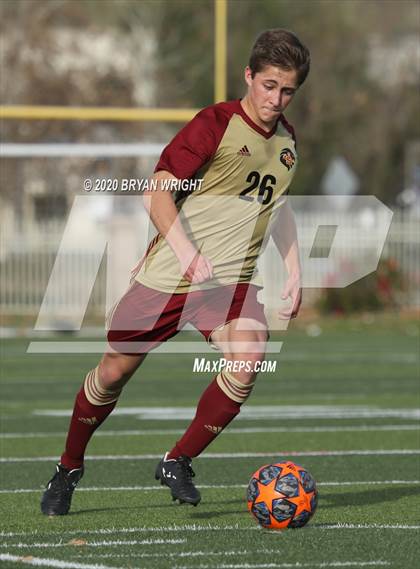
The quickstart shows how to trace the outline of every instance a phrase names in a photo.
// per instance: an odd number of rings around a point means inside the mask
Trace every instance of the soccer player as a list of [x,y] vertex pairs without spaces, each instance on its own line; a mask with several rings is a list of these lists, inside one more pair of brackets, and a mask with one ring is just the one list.
[[[252,366],[233,372],[227,367],[213,379],[199,400],[195,416],[183,435],[158,463],[154,477],[169,488],[173,499],[197,506],[202,497],[193,482],[192,459],[200,454],[235,417],[253,389],[256,377],[255,364],[263,360],[268,333],[263,307],[257,300],[257,293],[261,286],[255,271],[257,258],[268,236],[272,236],[284,260],[289,275],[281,298],[291,300],[290,308],[283,310],[279,316],[288,319],[297,315],[301,301],[301,275],[295,223],[286,195],[296,168],[296,149],[294,131],[282,114],[309,73],[310,53],[294,34],[282,29],[264,31],[257,39],[245,70],[246,94],[243,99],[215,104],[202,110],[178,133],[163,151],[154,173],[157,190],[145,193],[145,205],[158,232],[148,247],[147,253],[133,272],[131,285],[109,316],[108,342],[110,346],[97,367],[88,373],[76,398],[64,452],[42,497],[41,510],[45,515],[63,515],[68,513],[73,492],[83,473],[84,453],[91,436],[113,410],[123,387],[151,350],[175,335],[186,322],[192,323],[208,341],[221,351],[228,362],[252,362]],[[204,181],[189,193],[164,191],[168,181],[199,179]]]

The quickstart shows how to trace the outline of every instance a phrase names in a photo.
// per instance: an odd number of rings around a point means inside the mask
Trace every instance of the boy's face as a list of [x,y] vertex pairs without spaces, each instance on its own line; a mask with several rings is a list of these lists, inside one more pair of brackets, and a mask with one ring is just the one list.
[[265,66],[262,70],[256,73],[252,79],[251,68],[246,67],[245,72],[245,79],[248,86],[248,91],[247,96],[258,119],[263,123],[267,125],[273,125],[291,101],[298,87],[297,78],[297,72],[294,70],[285,70],[275,66]]

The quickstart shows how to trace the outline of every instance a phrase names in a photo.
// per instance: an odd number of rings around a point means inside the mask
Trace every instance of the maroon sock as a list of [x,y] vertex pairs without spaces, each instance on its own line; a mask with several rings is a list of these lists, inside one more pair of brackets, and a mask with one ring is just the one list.
[[66,468],[70,469],[79,468],[83,465],[85,449],[93,433],[102,423],[115,407],[116,401],[108,404],[99,406],[93,405],[87,400],[83,385],[76,397],[73,413],[67,437],[65,451],[61,457],[60,463]]
[[236,402],[231,399],[222,391],[217,383],[215,378],[203,393],[198,404],[195,417],[182,437],[170,452],[167,458],[172,459],[185,455],[191,458],[198,456],[234,418],[240,411],[241,404]]

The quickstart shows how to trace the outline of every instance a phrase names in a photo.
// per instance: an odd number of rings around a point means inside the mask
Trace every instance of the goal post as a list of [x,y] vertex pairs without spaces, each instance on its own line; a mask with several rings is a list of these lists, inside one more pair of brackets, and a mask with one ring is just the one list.
[[[0,119],[51,120],[133,121],[156,122],[186,122],[192,119],[200,109],[151,108],[80,107],[31,105],[1,105],[0,110]],[[214,0],[214,103],[226,100],[227,92],[227,12],[228,0]]]

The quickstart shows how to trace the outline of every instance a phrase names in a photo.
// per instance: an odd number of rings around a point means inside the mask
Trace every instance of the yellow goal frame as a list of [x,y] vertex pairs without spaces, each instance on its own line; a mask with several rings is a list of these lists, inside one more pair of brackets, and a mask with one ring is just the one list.
[[[151,121],[174,122],[188,122],[200,109],[147,108],[79,107],[57,106],[35,106],[13,105],[0,106],[0,119],[65,120],[95,120],[118,121]],[[214,36],[215,40],[214,55],[215,60],[214,71],[214,103],[226,100],[226,87],[227,83],[226,72],[227,36],[227,0],[214,0]]]

